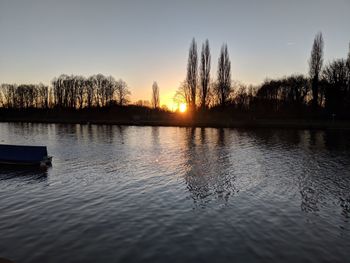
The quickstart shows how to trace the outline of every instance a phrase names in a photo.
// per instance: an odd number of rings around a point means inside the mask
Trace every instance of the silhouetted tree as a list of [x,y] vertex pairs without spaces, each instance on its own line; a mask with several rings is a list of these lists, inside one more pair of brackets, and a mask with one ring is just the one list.
[[116,81],[112,76],[108,76],[106,80],[106,84],[105,91],[104,96],[105,94],[105,106],[110,105],[112,104],[114,100],[114,96],[116,89],[117,82]]
[[280,80],[265,80],[261,87],[259,88],[257,92],[257,96],[258,100],[263,102],[265,112],[266,111],[277,111],[279,105],[278,100],[278,96],[280,84]]
[[21,109],[30,108],[49,108],[49,88],[41,84],[36,85],[30,84],[14,85],[16,84],[2,84],[0,88],[0,103],[2,107]]
[[196,104],[196,91],[197,87],[198,71],[198,64],[197,45],[195,39],[193,38],[190,46],[188,59],[187,70],[186,85],[185,87],[189,89],[190,100],[189,103],[190,110],[195,110]]
[[200,93],[199,91],[200,101],[202,109],[206,108],[206,107],[208,103],[208,97],[210,90],[209,91],[210,85],[210,75],[211,61],[211,57],[209,43],[208,38],[202,46],[201,56],[200,73]]
[[218,62],[218,66],[217,81],[215,89],[215,92],[218,99],[218,101],[221,106],[225,106],[232,90],[231,87],[231,63],[229,58],[228,49],[226,44],[224,44],[221,49],[221,50]]
[[157,109],[158,107],[159,109],[160,103],[159,88],[157,83],[158,82],[154,81],[152,87],[152,104],[153,108]]
[[52,81],[53,90],[54,104],[57,107],[63,107],[63,95],[64,91],[63,86],[63,81],[66,76],[67,75],[61,75],[57,78],[54,78]]
[[302,106],[306,104],[307,96],[309,92],[309,81],[302,75],[292,75],[292,76],[281,78],[283,79],[271,80],[266,80],[263,84],[258,90],[256,96],[258,100],[263,102],[263,106],[265,111],[270,111],[277,112],[282,109],[285,111],[294,111]]
[[96,84],[95,76],[90,76],[86,81],[85,85],[86,87],[86,103],[88,108],[90,108],[94,105],[94,101],[95,95],[94,96],[95,90],[95,82]]
[[247,86],[239,83],[235,88],[236,92],[235,91],[235,95],[232,101],[235,105],[238,110],[242,111],[246,111],[250,110],[251,105],[253,102],[255,94],[255,88],[251,85]]
[[39,84],[37,88],[38,90],[38,96],[39,104],[41,108],[49,108],[49,87],[42,84]]
[[127,85],[126,82],[121,79],[119,79],[116,83],[116,90],[117,102],[120,106],[125,105],[129,102],[128,96],[132,93],[129,90]]
[[173,98],[173,100],[176,104],[180,105],[181,103],[185,103],[190,106],[191,100],[190,88],[188,86],[187,81],[185,81],[181,83]]
[[246,86],[241,84],[241,85],[237,86],[239,87],[235,89],[238,91],[236,93],[233,101],[238,109],[240,110],[244,110],[248,108],[249,106],[249,96],[247,91],[247,87]]
[[7,95],[5,95],[8,105],[9,108],[15,108],[16,106],[16,93],[17,85],[13,84],[14,85],[8,84],[10,85],[6,85],[5,94]]
[[[78,108],[82,109],[84,106],[89,108],[94,107],[104,107],[109,105],[116,100],[115,99],[117,84],[116,80],[111,76],[107,77],[101,74],[97,74],[86,79],[84,77],[71,75],[72,76],[62,75],[52,81],[53,90],[54,104],[56,107],[71,108]],[[126,84],[118,83],[122,86],[119,90],[118,97],[121,93],[122,104],[125,104],[127,99],[128,91]]]
[[101,74],[97,74],[95,77],[95,85],[96,89],[95,96],[95,102],[97,107],[104,106],[104,93],[105,77]]
[[346,60],[342,59],[337,59],[328,64],[324,69],[322,74],[324,79],[327,83],[325,95],[325,106],[328,111],[333,114],[334,113],[339,114],[348,107],[347,103],[347,99],[349,95],[347,75],[348,75],[348,71],[346,63]]
[[87,80],[82,76],[76,76],[76,89],[77,87],[76,96],[77,101],[76,103],[80,109],[82,109],[84,105],[84,101],[86,94]]
[[324,43],[322,34],[321,32],[316,35],[314,40],[310,58],[309,61],[309,74],[312,85],[312,104],[314,108],[316,108],[318,104],[319,86],[319,76],[321,72],[322,68],[323,60],[323,51]]

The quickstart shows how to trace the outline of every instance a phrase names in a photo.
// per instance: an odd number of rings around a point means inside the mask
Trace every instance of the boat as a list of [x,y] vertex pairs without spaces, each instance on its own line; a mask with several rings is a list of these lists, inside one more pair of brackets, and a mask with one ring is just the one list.
[[16,145],[12,145],[0,144],[0,165],[16,165],[35,166],[46,167],[51,165],[52,157],[47,154],[47,146],[38,146]]

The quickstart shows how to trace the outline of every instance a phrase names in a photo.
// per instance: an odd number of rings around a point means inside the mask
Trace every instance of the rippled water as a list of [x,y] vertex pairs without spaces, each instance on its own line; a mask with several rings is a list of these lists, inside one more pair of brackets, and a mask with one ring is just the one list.
[[46,171],[0,168],[0,256],[20,262],[234,262],[350,262],[350,132],[340,131],[274,130],[265,129],[247,130],[199,128],[151,127],[0,123],[0,143],[47,145],[49,153],[54,156],[53,167]]

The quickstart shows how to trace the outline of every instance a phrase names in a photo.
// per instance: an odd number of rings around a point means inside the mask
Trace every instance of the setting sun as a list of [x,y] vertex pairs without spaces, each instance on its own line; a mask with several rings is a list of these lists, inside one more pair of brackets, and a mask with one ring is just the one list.
[[179,107],[179,111],[183,113],[184,112],[186,111],[187,107],[185,103],[181,103]]

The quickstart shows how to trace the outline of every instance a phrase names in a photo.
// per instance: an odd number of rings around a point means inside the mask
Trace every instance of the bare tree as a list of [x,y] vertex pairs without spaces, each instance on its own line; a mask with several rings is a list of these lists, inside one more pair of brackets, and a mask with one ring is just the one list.
[[85,96],[86,94],[86,79],[82,76],[76,76],[76,83],[77,87],[76,96],[76,100],[77,100],[76,104],[81,110],[83,108]]
[[202,46],[201,56],[200,73],[200,89],[199,94],[200,98],[201,106],[202,109],[207,108],[206,107],[208,103],[208,97],[210,85],[210,75],[211,61],[211,57],[209,43],[208,38]]
[[94,105],[94,101],[95,95],[94,96],[95,90],[95,85],[96,81],[95,76],[91,76],[87,79],[86,84],[86,103],[88,108],[90,108]]
[[191,111],[195,110],[196,104],[196,93],[198,78],[198,64],[197,45],[195,39],[193,38],[190,46],[189,53],[187,68],[186,86],[185,87],[189,89],[190,98],[189,105]]
[[218,62],[218,70],[217,81],[216,85],[215,90],[216,95],[221,106],[225,106],[232,90],[231,85],[231,63],[229,58],[228,49],[226,44],[223,44],[220,54]]
[[121,79],[119,79],[116,83],[116,91],[117,101],[120,106],[125,105],[129,102],[128,96],[132,93],[129,90],[127,85],[126,82]]
[[191,100],[190,95],[190,89],[189,89],[186,81],[183,81],[180,85],[173,98],[174,103],[180,105],[181,103],[185,103],[188,105],[190,105]]
[[40,83],[37,88],[38,90],[39,103],[41,108],[46,108],[46,110],[49,106],[49,87],[44,85]]
[[68,82],[69,76],[63,74],[56,78],[55,78],[52,82],[54,98],[54,103],[56,107],[67,107],[68,105],[67,100],[68,94],[67,93],[68,86]]
[[1,86],[4,102],[7,108],[13,108],[15,105],[15,91],[17,87],[18,86],[11,84],[2,84]]
[[106,99],[106,104],[109,105],[113,102],[114,98],[114,96],[116,88],[116,81],[113,76],[109,76],[108,78],[107,76],[107,82],[105,90],[106,90],[105,95]]
[[346,61],[343,59],[338,59],[333,61],[326,65],[322,73],[323,79],[326,80],[327,85],[326,89],[325,104],[326,109],[333,113],[340,113],[347,107],[346,100],[348,95],[347,84],[347,70]]
[[104,88],[105,76],[101,74],[97,74],[95,78],[96,82],[96,86],[95,99],[96,105],[97,107],[104,106]]
[[311,53],[311,56],[309,60],[309,75],[311,80],[312,90],[312,105],[316,108],[318,104],[319,90],[319,77],[322,69],[323,59],[323,50],[324,44],[323,37],[321,32],[319,32],[315,37]]
[[159,89],[158,85],[156,81],[154,81],[152,87],[152,106],[156,109],[160,107],[160,102]]

